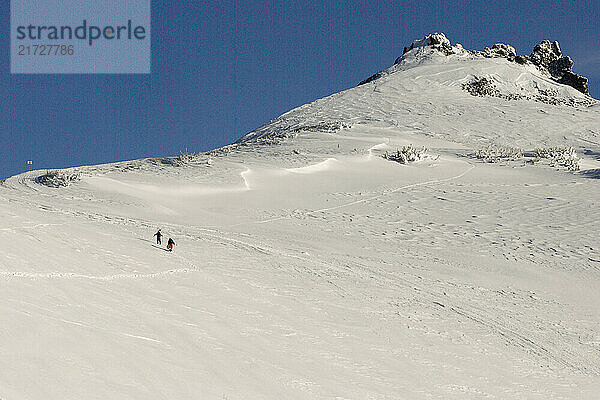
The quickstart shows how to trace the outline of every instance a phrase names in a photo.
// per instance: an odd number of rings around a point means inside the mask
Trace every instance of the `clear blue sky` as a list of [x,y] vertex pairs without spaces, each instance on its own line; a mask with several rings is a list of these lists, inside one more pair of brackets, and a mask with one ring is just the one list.
[[227,144],[292,108],[350,87],[372,74],[389,66],[413,40],[435,31],[444,32],[453,43],[459,42],[469,49],[479,49],[497,42],[511,43],[520,54],[528,54],[542,39],[559,40],[563,53],[575,59],[575,71],[590,78],[590,91],[595,98],[600,98],[600,4],[597,0],[579,1],[480,1],[462,2],[440,1],[345,1],[341,0],[303,1],[239,1],[219,0],[166,2],[152,0],[152,75],[11,75],[9,55],[9,0],[0,3],[0,92],[0,178],[24,171],[26,160],[32,159],[36,168],[56,168],[156,156],[175,155],[187,148],[191,152],[204,151]]

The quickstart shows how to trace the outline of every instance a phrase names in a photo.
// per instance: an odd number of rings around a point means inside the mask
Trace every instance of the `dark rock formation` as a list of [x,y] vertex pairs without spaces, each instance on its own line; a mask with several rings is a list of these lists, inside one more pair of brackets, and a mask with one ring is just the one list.
[[547,40],[545,40],[534,47],[533,51],[529,57],[529,61],[542,70],[547,70],[554,79],[560,83],[570,86],[583,93],[589,95],[587,78],[577,74],[572,71],[573,62],[569,56],[563,57],[559,45],[556,41],[551,43]]
[[502,43],[498,43],[493,45],[491,49],[488,47],[485,48],[482,54],[486,57],[491,58],[506,58],[510,61],[514,60],[516,56],[516,51],[512,46]]
[[551,62],[547,67],[549,72],[554,76],[559,75],[566,71],[571,71],[572,65],[573,67],[573,62],[570,57],[562,57],[556,60]]
[[[454,54],[455,52],[450,42],[443,33],[432,33],[434,34],[427,35],[424,39],[416,40],[407,48],[405,46],[403,54],[407,53],[415,48],[422,47],[427,47],[429,46],[437,50],[446,55]],[[402,58],[399,56],[396,63]]]
[[585,77],[577,74],[571,71],[564,72],[559,80],[560,83],[570,86],[574,88],[587,95],[589,95],[588,86],[588,79]]
[[519,64],[526,64],[530,62],[529,57],[525,55],[518,55],[520,56],[516,56],[514,61]]
[[558,42],[551,43],[546,39],[539,44],[534,47],[533,51],[529,57],[531,62],[539,67],[543,68],[548,69],[551,63],[561,58],[561,51]]

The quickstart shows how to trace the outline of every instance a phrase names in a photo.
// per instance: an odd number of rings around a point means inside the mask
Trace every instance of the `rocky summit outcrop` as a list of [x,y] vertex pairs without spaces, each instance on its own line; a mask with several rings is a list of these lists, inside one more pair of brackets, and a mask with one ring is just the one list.
[[558,42],[551,43],[546,39],[539,44],[534,47],[533,51],[529,57],[529,60],[534,64],[542,68],[549,69],[550,65],[560,59],[562,54]]
[[545,69],[560,83],[573,87],[583,93],[589,95],[587,78],[577,74],[572,71],[573,62],[571,58],[567,56],[563,57],[559,45],[556,41],[552,43],[545,39],[543,42],[535,46],[533,51],[529,57],[531,62],[540,68]]
[[[436,49],[445,54],[448,55],[453,53],[453,51],[451,43],[443,33],[435,33],[429,35],[422,39],[413,41],[413,42],[408,48],[404,47],[403,55],[409,51],[415,48],[425,47],[429,46]],[[399,58],[395,61],[398,62]]]
[[[563,56],[558,42],[543,41],[535,47],[530,55],[517,55],[514,47],[503,43],[494,44],[491,48],[487,47],[482,51],[467,51],[459,44],[452,45],[449,39],[442,33],[433,33],[413,42],[409,47],[404,47],[403,55],[395,59],[395,65],[402,64],[409,57],[413,57],[427,50],[443,54],[449,56],[454,54],[461,55],[467,54],[475,57],[496,58],[505,58],[510,61],[525,65],[533,65],[557,82],[570,86],[582,93],[589,96],[588,85],[588,78],[572,72],[573,62],[569,56]],[[367,83],[386,75],[386,71],[382,71],[362,81],[359,85]]]
[[510,61],[514,61],[517,55],[515,50],[512,46],[505,44],[501,43],[497,43],[490,48],[486,46],[484,50],[481,54],[486,57],[491,58],[506,58]]
[[542,71],[547,73],[558,82],[572,87],[585,94],[589,95],[587,78],[572,72],[573,62],[569,56],[563,56],[558,41],[551,42],[548,40],[543,40],[540,44],[536,45],[530,55],[521,55],[517,56],[513,47],[505,44],[495,44],[491,49],[486,47],[483,52],[478,53],[487,58],[500,57],[506,58],[510,61],[514,61],[520,64],[533,64]]
[[[465,54],[468,52],[459,44],[452,46],[450,40],[442,33],[434,33],[424,37],[423,39],[416,40],[408,47],[404,47],[403,55],[397,58],[394,63],[394,67],[406,60],[406,57],[419,57],[419,54],[424,55],[431,54],[432,50],[435,53],[440,53],[447,56],[454,54]],[[360,82],[358,86],[374,81],[390,73],[389,69],[377,73]]]

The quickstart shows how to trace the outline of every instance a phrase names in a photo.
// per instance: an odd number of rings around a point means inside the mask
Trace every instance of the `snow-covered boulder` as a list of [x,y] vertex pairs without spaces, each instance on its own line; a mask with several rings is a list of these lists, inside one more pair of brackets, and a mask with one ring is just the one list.
[[559,80],[560,83],[570,86],[587,95],[589,95],[588,84],[588,79],[585,77],[577,74],[571,71],[564,71],[562,75]]
[[567,57],[562,57],[550,63],[548,69],[550,74],[561,83],[572,87],[585,94],[589,94],[588,87],[588,79],[585,77],[577,74],[572,71],[573,62],[570,57],[566,56]]
[[411,45],[407,50],[408,51],[414,48],[429,46],[438,47],[451,47],[451,43],[443,33],[434,33],[429,35],[428,35],[422,39],[414,40]]
[[551,63],[558,60],[561,56],[561,52],[559,44],[556,41],[551,44],[549,40],[544,40],[539,44],[534,47],[533,51],[530,55],[529,58],[531,62],[539,67],[542,67],[548,69]]
[[516,52],[513,46],[502,43],[497,43],[490,48],[486,46],[482,54],[486,57],[491,58],[506,58],[512,61],[516,58]]
[[567,56],[563,58],[560,47],[558,42],[552,42],[545,40],[535,46],[529,57],[523,56],[518,61],[524,60],[526,62],[528,61],[535,65],[541,70],[547,72],[556,80],[560,83],[570,86],[583,93],[589,95],[587,78],[577,74],[572,71],[573,62],[571,58]]
[[431,49],[436,50],[446,55],[457,54],[464,52],[462,45],[458,44],[452,47],[450,40],[442,33],[434,33],[424,37],[423,39],[414,40],[409,47],[404,47],[403,56],[397,58],[395,63],[399,63],[403,59],[405,54],[415,49]]

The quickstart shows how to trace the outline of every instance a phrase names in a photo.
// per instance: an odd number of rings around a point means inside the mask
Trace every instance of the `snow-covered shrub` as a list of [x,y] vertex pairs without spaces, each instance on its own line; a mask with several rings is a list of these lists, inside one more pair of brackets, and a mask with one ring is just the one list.
[[[538,86],[535,90],[531,90],[520,92],[500,91],[491,78],[483,77],[474,77],[471,81],[463,84],[462,89],[468,91],[472,96],[492,97],[501,98],[506,100],[517,101],[525,100],[530,101],[534,101],[554,105],[564,105],[574,107],[578,106],[587,107],[598,102],[591,98],[574,98],[561,96],[557,90],[539,88]],[[580,78],[572,78],[576,80]],[[569,74],[573,74],[571,71]]]
[[76,172],[68,172],[57,170],[49,170],[43,175],[39,176],[34,180],[38,183],[50,187],[55,187],[55,188],[68,186],[72,181],[79,179],[80,174]]
[[522,150],[506,146],[490,145],[479,149],[475,153],[475,158],[481,159],[487,162],[492,163],[503,161],[517,161],[523,158]]
[[493,82],[493,80],[486,77],[474,77],[471,81],[462,85],[463,90],[468,91],[471,95],[476,96],[483,96],[500,97],[501,94]]
[[197,154],[189,153],[186,148],[185,152],[180,152],[180,153],[177,157],[172,158],[170,164],[174,165],[175,166],[181,166],[185,165],[194,161],[198,156]]
[[545,159],[549,160],[551,166],[561,166],[566,168],[571,171],[577,171],[580,169],[579,164],[579,158],[575,150],[571,147],[553,147],[549,148],[536,148],[534,151],[535,157],[538,161],[541,159]]
[[305,131],[312,132],[319,132],[334,133],[338,131],[343,129],[347,129],[352,127],[352,125],[346,122],[342,121],[332,121],[328,122],[321,122],[317,124],[311,125],[303,125],[295,128],[290,131],[296,133]]
[[423,148],[416,148],[411,145],[403,146],[402,149],[396,151],[396,152],[389,154],[387,152],[382,156],[386,159],[404,164],[411,162],[419,161],[425,159],[427,155],[427,149]]
[[484,51],[482,53],[484,57],[491,58],[506,58],[510,61],[514,60],[517,56],[514,47],[503,43],[497,43],[492,46],[491,49],[489,47],[485,47]]

